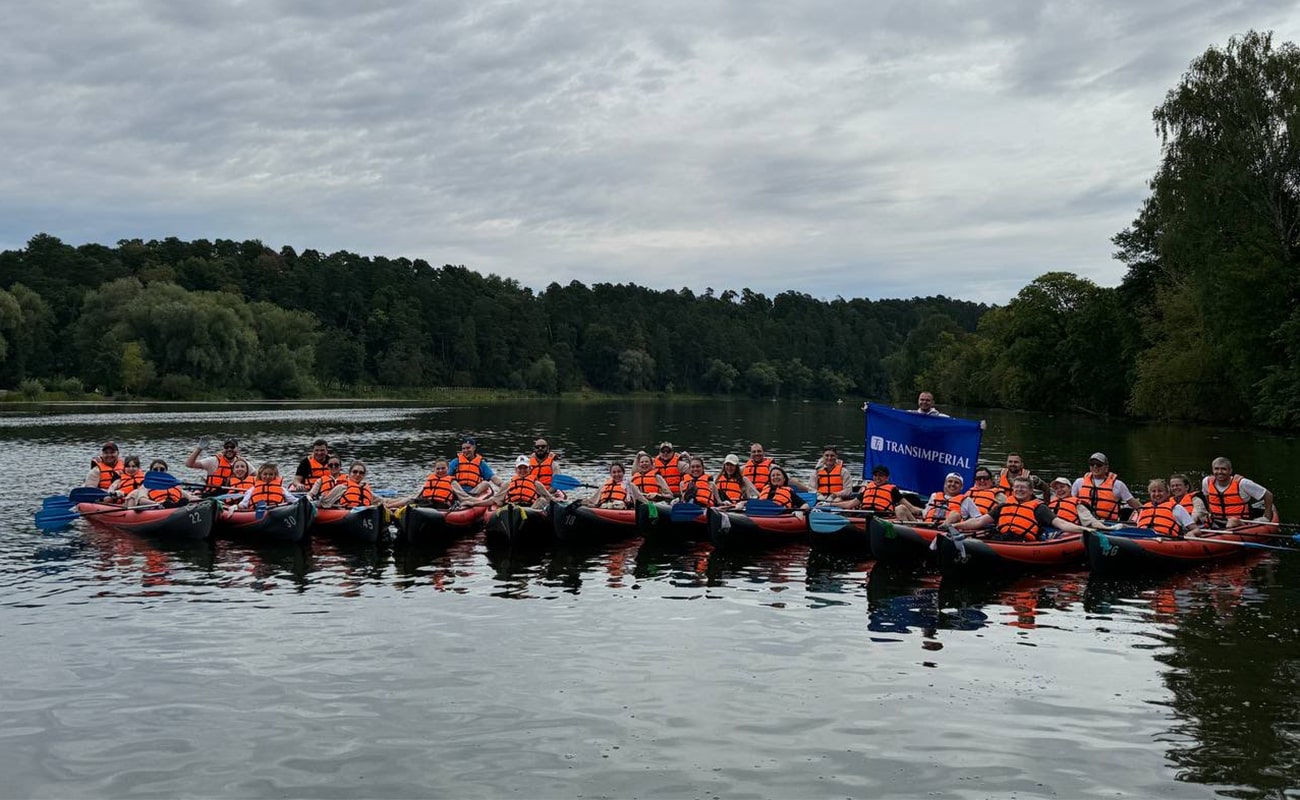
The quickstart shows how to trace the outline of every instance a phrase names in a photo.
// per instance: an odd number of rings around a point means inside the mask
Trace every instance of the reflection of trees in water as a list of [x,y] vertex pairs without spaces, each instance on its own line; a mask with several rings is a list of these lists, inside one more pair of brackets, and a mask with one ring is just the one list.
[[1179,780],[1250,788],[1223,790],[1224,795],[1238,797],[1277,797],[1300,786],[1300,589],[1297,584],[1300,573],[1295,564],[1286,565],[1289,581],[1279,582],[1272,561],[1256,567],[1255,576],[1248,578],[1249,564],[1233,570],[1231,575],[1213,574],[1178,581],[1176,586],[1161,586],[1156,594],[1172,595],[1178,615],[1166,638],[1170,649],[1156,657],[1170,667],[1164,679],[1173,697],[1170,706],[1176,721],[1170,732],[1175,744],[1168,752],[1169,759],[1179,768]]

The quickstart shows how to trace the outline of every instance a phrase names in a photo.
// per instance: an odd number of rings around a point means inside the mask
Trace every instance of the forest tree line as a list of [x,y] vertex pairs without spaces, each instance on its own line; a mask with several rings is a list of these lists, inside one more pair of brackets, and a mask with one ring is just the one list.
[[880,397],[911,390],[919,339],[935,331],[972,332],[988,306],[941,297],[900,300],[820,300],[792,290],[770,297],[750,291],[695,294],[690,289],[658,291],[631,284],[552,284],[539,294],[511,279],[423,261],[269,248],[257,241],[121,241],[114,248],[96,244],[74,247],[41,233],[20,250],[0,253],[0,388],[69,385],[108,394],[182,399],[208,396],[294,398],[371,386],[407,388],[462,386],[517,389],[543,393],[588,389],[610,392],[660,391],[794,398]]
[[783,397],[911,400],[920,388],[934,391],[942,403],[1296,427],[1300,422],[1300,147],[1300,51],[1291,43],[1275,46],[1269,33],[1250,32],[1198,56],[1152,116],[1164,150],[1147,198],[1131,225],[1113,238],[1127,273],[1118,287],[1103,287],[1068,272],[1045,272],[999,308],[940,296],[902,300],[818,299],[791,289],[771,297],[750,291],[655,290],[631,284],[552,284],[539,294],[511,279],[422,261],[268,248],[258,241],[125,241],[74,247],[41,233],[22,250],[0,252],[0,389],[55,385],[165,398],[208,396],[302,397],[367,385],[395,387],[479,386],[550,393],[588,388],[611,392],[655,391]]

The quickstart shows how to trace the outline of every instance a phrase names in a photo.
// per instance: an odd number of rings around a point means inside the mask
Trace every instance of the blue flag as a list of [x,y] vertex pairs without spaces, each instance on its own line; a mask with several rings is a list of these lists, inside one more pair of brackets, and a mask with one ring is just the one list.
[[973,472],[976,467],[982,436],[979,422],[956,418],[925,415],[868,402],[865,415],[866,421],[863,479],[869,479],[875,466],[884,465],[890,469],[890,482],[901,488],[916,491],[923,497],[935,491],[941,491],[947,474],[954,471],[962,476],[966,487],[973,486]]

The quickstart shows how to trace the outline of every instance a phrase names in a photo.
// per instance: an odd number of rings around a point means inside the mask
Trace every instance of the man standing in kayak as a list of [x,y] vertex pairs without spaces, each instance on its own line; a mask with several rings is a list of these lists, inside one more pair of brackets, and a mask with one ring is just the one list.
[[1202,492],[1207,505],[1209,514],[1213,521],[1224,523],[1225,527],[1232,528],[1247,523],[1251,518],[1251,504],[1258,502],[1262,503],[1263,512],[1259,519],[1272,521],[1274,513],[1274,498],[1272,492],[1256,482],[1233,473],[1231,461],[1225,457],[1218,457],[1212,461],[1212,475],[1204,478],[1202,484]]

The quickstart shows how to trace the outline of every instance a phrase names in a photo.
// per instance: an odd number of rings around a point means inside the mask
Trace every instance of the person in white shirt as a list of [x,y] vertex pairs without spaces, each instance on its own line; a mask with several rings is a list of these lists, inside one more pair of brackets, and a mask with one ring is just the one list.
[[1251,518],[1251,503],[1262,502],[1263,512],[1259,519],[1272,520],[1274,511],[1274,500],[1272,492],[1256,482],[1233,473],[1231,461],[1225,457],[1217,457],[1212,463],[1212,475],[1203,479],[1202,490],[1211,518],[1216,521],[1224,521],[1229,528],[1238,526]]

